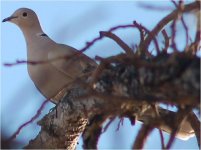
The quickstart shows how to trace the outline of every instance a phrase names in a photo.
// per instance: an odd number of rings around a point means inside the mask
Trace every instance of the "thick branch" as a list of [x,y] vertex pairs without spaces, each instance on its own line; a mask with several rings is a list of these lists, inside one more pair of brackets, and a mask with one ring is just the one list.
[[[161,54],[152,59],[142,59],[138,57],[130,58],[130,59],[125,55],[121,55],[108,58],[106,62],[110,61],[112,65],[107,65],[102,73],[100,73],[95,77],[99,79],[97,86],[101,83],[102,88],[107,88],[106,90],[108,94],[111,93],[122,97],[137,100],[144,100],[148,102],[161,102],[170,104],[183,105],[199,106],[200,92],[200,60],[198,57],[186,54],[187,53],[175,53],[170,55],[166,54]],[[114,63],[116,66],[114,67]]]
[[[60,148],[75,149],[79,135],[83,132],[88,121],[88,119],[93,118],[95,114],[103,114],[102,117],[105,116],[113,117],[117,116],[133,118],[143,113],[157,102],[161,103],[174,104],[179,106],[183,106],[187,105],[195,108],[199,106],[200,92],[200,70],[199,72],[200,64],[200,59],[195,56],[189,55],[186,53],[175,53],[170,55],[166,54],[162,54],[150,59],[143,59],[136,55],[135,57],[131,58],[124,54],[108,58],[107,61],[108,65],[104,66],[96,77],[96,79],[91,88],[86,81],[90,81],[84,77],[77,82],[72,83],[71,87],[66,96],[57,106],[54,110],[44,117],[39,123],[42,129],[38,136],[33,140],[29,144],[26,148]],[[96,138],[91,138],[93,135],[85,136],[85,148],[95,148],[95,145],[98,141],[101,131],[101,125],[107,117],[103,117],[97,125],[99,126],[92,129],[92,131],[96,131],[93,136]],[[167,119],[162,121],[159,117],[158,122],[152,122],[151,127],[160,127],[161,122],[165,123]],[[85,133],[89,132],[91,129],[87,129]],[[154,121],[156,119],[150,119]]]

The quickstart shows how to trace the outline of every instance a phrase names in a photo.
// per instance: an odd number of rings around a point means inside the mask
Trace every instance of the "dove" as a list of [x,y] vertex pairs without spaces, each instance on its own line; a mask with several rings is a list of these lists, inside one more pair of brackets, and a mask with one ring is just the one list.
[[28,64],[28,73],[30,77],[39,91],[48,99],[50,99],[53,103],[57,103],[64,95],[66,91],[66,87],[73,81],[79,77],[83,75],[97,66],[96,62],[92,59],[82,53],[76,55],[79,51],[72,47],[63,44],[59,44],[55,42],[46,35],[43,31],[39,22],[38,18],[36,14],[33,10],[26,8],[20,8],[13,13],[10,17],[4,19],[2,22],[6,22],[8,21],[17,25],[22,31],[26,41],[27,53],[27,60],[37,62],[43,61],[47,61],[61,56],[73,56],[66,59],[61,59],[59,60],[41,64],[39,63],[35,65]]
[[[98,67],[95,61],[84,54],[80,53],[74,57],[66,59],[61,59],[57,61],[51,61],[47,63],[33,65],[27,64],[28,72],[30,77],[38,89],[46,98],[51,100],[53,103],[57,104],[61,99],[64,95],[69,84],[76,79],[89,72],[95,70],[93,69]],[[39,22],[38,18],[36,14],[33,10],[26,8],[20,8],[13,13],[10,17],[3,19],[2,23],[3,22],[10,22],[16,24],[22,31],[26,41],[27,51],[27,61],[47,61],[61,56],[71,56],[78,53],[79,51],[72,47],[63,44],[59,44],[55,42],[46,35],[43,31]],[[181,126],[181,128],[177,134],[177,137],[183,139],[187,139],[193,136],[194,132],[188,121],[185,121]],[[138,120],[145,122],[149,118],[153,118],[152,116],[153,112],[150,112],[145,115],[140,117]],[[161,129],[168,133],[171,133],[171,129],[166,126],[162,126]],[[165,112],[170,114],[170,112]]]

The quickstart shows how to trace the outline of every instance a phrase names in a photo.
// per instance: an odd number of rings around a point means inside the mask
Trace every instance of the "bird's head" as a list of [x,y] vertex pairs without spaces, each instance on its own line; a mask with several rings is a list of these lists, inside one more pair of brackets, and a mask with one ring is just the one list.
[[39,23],[38,18],[36,14],[33,10],[26,8],[21,8],[17,10],[11,15],[12,16],[6,18],[1,21],[3,22],[7,22],[7,21],[11,22],[15,24],[21,28],[31,28],[35,27],[40,26]]

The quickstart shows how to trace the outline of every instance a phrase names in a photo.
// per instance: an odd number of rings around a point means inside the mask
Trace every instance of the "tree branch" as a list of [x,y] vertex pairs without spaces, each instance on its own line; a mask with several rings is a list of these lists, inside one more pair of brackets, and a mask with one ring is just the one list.
[[[176,18],[179,13],[181,13],[181,10],[175,9],[177,10],[175,10],[165,17],[158,23],[157,24],[151,32],[151,34],[145,39],[143,49],[148,49],[148,47],[150,43],[153,39],[151,35],[152,33],[152,35],[156,35],[160,32],[162,28],[168,24],[168,23]],[[199,1],[195,1],[195,2],[185,5],[184,6],[183,10],[184,14],[185,12],[189,12],[193,10],[199,10],[200,8],[200,3]]]

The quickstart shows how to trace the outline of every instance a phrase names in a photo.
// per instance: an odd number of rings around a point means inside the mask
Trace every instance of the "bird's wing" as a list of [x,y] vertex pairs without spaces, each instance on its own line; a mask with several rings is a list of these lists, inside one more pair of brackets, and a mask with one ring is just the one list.
[[59,47],[55,48],[55,49],[48,52],[48,59],[50,60],[59,57],[68,56],[64,59],[60,59],[55,61],[52,61],[51,63],[55,68],[69,77],[73,79],[74,79],[82,75],[87,72],[92,71],[97,65],[94,60],[93,60],[87,56],[73,48],[69,46],[61,44],[58,44]]

